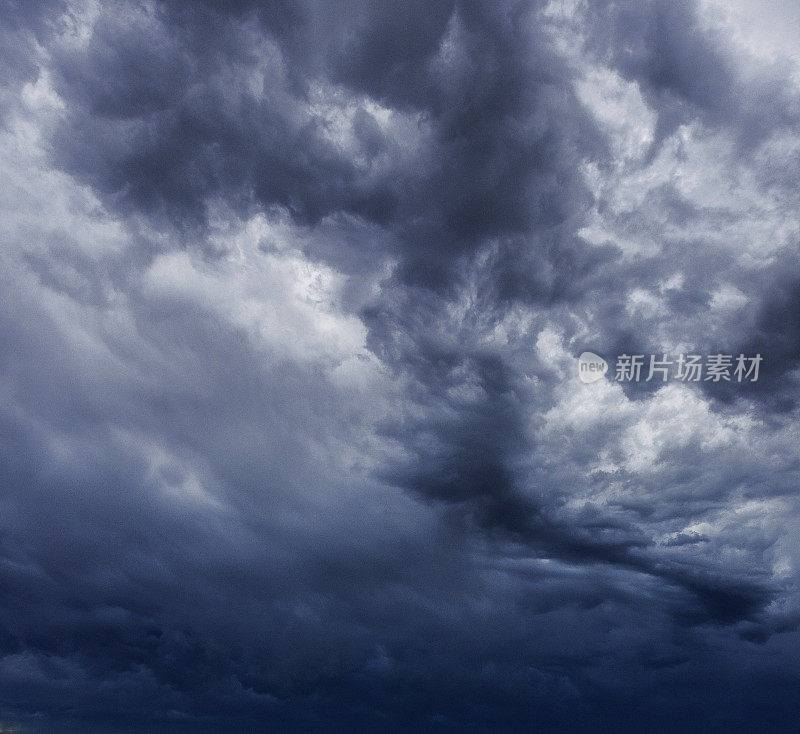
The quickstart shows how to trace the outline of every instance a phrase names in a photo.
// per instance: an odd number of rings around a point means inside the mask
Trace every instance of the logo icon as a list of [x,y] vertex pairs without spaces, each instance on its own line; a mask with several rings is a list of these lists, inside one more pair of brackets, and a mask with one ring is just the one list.
[[589,351],[585,351],[578,357],[578,375],[580,380],[585,384],[590,384],[598,381],[605,375],[609,368],[608,363],[601,357]]

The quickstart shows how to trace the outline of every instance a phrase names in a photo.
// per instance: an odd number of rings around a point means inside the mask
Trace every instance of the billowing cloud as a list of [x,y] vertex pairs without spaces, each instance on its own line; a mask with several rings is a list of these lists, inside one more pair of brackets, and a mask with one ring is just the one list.
[[[794,731],[798,713],[798,405],[798,58],[784,34],[765,34],[757,3],[679,2],[202,2],[74,1],[0,4],[0,211],[0,728],[28,732],[453,731]],[[759,382],[615,381],[613,360],[622,354],[762,354]],[[609,360],[609,375],[590,385],[578,379],[577,356],[587,349]],[[790,24],[794,11],[769,9]]]

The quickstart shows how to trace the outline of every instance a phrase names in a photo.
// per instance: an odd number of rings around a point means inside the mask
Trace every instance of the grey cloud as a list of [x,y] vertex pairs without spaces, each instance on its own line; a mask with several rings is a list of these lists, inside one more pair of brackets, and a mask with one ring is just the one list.
[[[793,731],[797,711],[796,485],[796,278],[791,165],[775,166],[777,141],[793,140],[796,92],[778,67],[745,80],[733,46],[700,25],[694,3],[601,4],[568,18],[544,3],[205,3],[104,3],[77,36],[66,31],[62,5],[4,5],[3,95],[14,103],[1,142],[9,185],[3,195],[0,328],[0,722],[34,732],[437,731],[610,731]],[[580,385],[572,371],[578,353],[660,352],[667,340],[697,349],[762,350],[771,364],[759,386]],[[638,158],[617,157],[613,131],[576,90],[588,70],[600,64],[656,117],[648,150]],[[707,159],[742,177],[720,192],[702,178]],[[733,247],[717,234],[739,228],[759,241]],[[39,79],[40,97],[21,90]]]
[[[602,3],[592,8],[598,15],[592,27],[592,46],[628,78],[636,80],[659,115],[653,150],[681,124],[697,116],[712,125],[734,126],[743,149],[750,151],[777,129],[790,130],[797,123],[797,93],[786,88],[784,70],[766,68],[756,71],[755,81],[742,78],[735,50],[722,32],[704,27],[697,4],[691,0],[668,2],[655,1],[644,3]],[[604,14],[611,22],[600,19]]]

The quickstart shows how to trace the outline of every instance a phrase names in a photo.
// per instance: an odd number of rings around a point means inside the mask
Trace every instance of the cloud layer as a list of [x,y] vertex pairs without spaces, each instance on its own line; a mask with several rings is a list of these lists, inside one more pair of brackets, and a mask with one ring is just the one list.
[[[760,2],[336,2],[5,2],[0,5],[0,612],[0,727],[33,732],[447,731],[795,731],[800,705],[796,692],[800,646],[798,455],[800,62],[785,34],[769,35]],[[763,354],[761,378],[755,383],[580,383],[576,357],[586,349],[601,354]],[[789,25],[794,11],[770,9]]]

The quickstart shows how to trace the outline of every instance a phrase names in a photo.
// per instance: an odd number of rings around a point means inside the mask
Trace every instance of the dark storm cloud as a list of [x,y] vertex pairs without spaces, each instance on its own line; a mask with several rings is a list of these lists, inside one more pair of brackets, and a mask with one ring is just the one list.
[[[745,80],[731,45],[701,24],[694,3],[602,3],[566,16],[538,2],[190,2],[147,3],[3,5],[3,96],[9,99],[2,289],[0,339],[0,718],[35,731],[529,731],[533,721],[545,731],[791,730],[796,720],[797,607],[794,580],[797,478],[790,373],[797,356],[795,242],[774,258],[737,252],[711,235],[748,219],[738,203],[696,204],[671,179],[619,212],[611,194],[623,175],[649,177],[684,124],[731,135],[736,165],[752,166],[758,196],[780,195],[783,214],[792,204],[792,166],[772,171],[765,149],[796,124],[796,95],[777,66]],[[760,392],[657,391],[653,385],[586,393],[567,372],[571,352],[658,352],[665,337],[699,348],[762,349],[772,364]],[[578,94],[586,65],[601,64],[634,85],[656,120],[646,156],[621,166],[611,133]],[[748,317],[714,309],[724,286],[755,304]],[[640,236],[655,241],[655,251],[631,257],[623,244]],[[766,423],[746,401],[754,397],[785,412]],[[585,232],[598,217],[612,234],[597,244]],[[636,294],[657,294],[661,310],[639,308]],[[593,187],[592,171],[609,183],[605,191]],[[679,142],[673,160],[691,157]]]
[[798,111],[796,91],[788,90],[782,70],[765,68],[759,71],[757,81],[743,79],[736,62],[735,52],[721,31],[714,31],[703,26],[698,4],[690,0],[667,2],[663,0],[648,0],[648,2],[618,2],[593,4],[592,9],[597,15],[591,27],[594,47],[628,78],[636,80],[659,116],[652,152],[681,124],[697,117],[713,125],[736,127],[740,144],[750,151],[778,128],[790,129],[795,125]]
[[[409,400],[422,402],[426,410],[383,425],[384,433],[406,446],[408,457],[382,474],[384,480],[412,491],[428,500],[450,503],[458,523],[508,537],[534,553],[576,564],[595,564],[642,572],[683,590],[674,614],[694,624],[759,621],[762,611],[776,596],[765,570],[739,574],[718,573],[695,558],[691,568],[682,560],[669,560],[632,514],[613,515],[588,505],[583,513],[562,515],[558,494],[564,478],[550,467],[542,466],[533,483],[518,470],[519,464],[533,449],[525,424],[527,417],[521,406],[534,404],[541,411],[552,405],[548,393],[547,365],[533,364],[527,367],[546,381],[538,391],[524,385],[520,375],[495,352],[469,342],[481,333],[481,320],[486,316],[481,304],[460,323],[449,323],[447,315],[429,311],[438,300],[402,291],[403,304],[393,304],[390,314],[367,313],[374,350],[401,374],[412,379]],[[684,450],[675,460],[686,468],[692,463]],[[728,489],[723,485],[714,501],[724,500]],[[678,518],[691,513],[675,506]],[[737,467],[739,479],[744,479],[743,467]]]
[[[93,29],[93,39],[86,49],[66,49],[57,54],[60,92],[71,102],[67,119],[55,141],[55,156],[63,165],[95,186],[127,211],[139,209],[190,225],[203,221],[206,198],[217,195],[243,206],[250,202],[288,207],[300,221],[316,222],[331,212],[344,211],[370,218],[385,218],[392,194],[385,182],[364,180],[363,172],[322,137],[321,121],[301,109],[305,99],[294,91],[286,68],[270,36],[261,38],[257,22],[246,15],[189,13],[186,26],[166,22],[163,9],[153,13],[123,5],[118,13],[104,12]],[[247,86],[244,76],[259,73],[258,62],[264,62],[263,82]]]
[[[178,222],[202,223],[207,197],[220,196],[237,205],[286,206],[300,222],[315,223],[326,216],[344,212],[392,229],[407,278],[437,287],[450,280],[453,261],[480,248],[490,238],[497,238],[515,253],[533,235],[578,219],[590,200],[574,164],[598,146],[592,122],[569,90],[570,70],[549,48],[526,5],[434,4],[421,13],[413,4],[300,6],[292,12],[248,7],[232,13],[192,2],[151,13],[127,7],[100,15],[88,47],[57,52],[58,91],[69,103],[68,115],[55,140],[55,158],[70,171],[96,186],[112,203],[167,215]],[[359,109],[351,129],[360,146],[361,164],[324,135],[326,122],[307,108],[313,83],[342,83]],[[358,95],[366,95],[391,108],[415,114],[429,131],[425,147],[409,160],[400,154],[405,141],[386,139]],[[255,89],[243,83],[243,76],[257,73],[260,62],[266,65]]]
[[774,270],[770,272],[770,286],[765,291],[755,316],[753,328],[741,344],[741,350],[751,354],[763,354],[766,358],[760,384],[756,393],[771,409],[783,412],[791,410],[796,404],[796,392],[800,367],[800,279],[796,267],[797,261],[796,246],[779,257]]
[[[762,262],[742,264],[740,252],[708,234],[715,230],[729,231],[736,226],[748,234],[753,212],[733,207],[699,208],[683,197],[671,183],[650,191],[636,210],[613,216],[617,230],[630,238],[644,233],[660,243],[660,252],[614,269],[614,281],[626,284],[609,292],[607,271],[601,271],[599,280],[588,282],[592,299],[603,301],[603,317],[596,326],[603,335],[595,340],[610,354],[662,352],[665,348],[659,326],[679,320],[684,329],[679,341],[689,341],[693,351],[706,354],[720,351],[764,355],[762,381],[739,389],[726,384],[702,384],[708,395],[727,401],[743,392],[772,409],[788,410],[793,404],[798,357],[793,334],[798,318],[792,295],[797,276],[797,229],[784,237],[773,235],[767,245],[772,254]],[[771,196],[777,209],[790,213],[797,197],[788,193],[795,170],[783,154],[769,150],[794,134],[800,121],[800,100],[785,65],[777,61],[743,64],[740,51],[724,31],[704,23],[700,5],[693,2],[646,2],[593,4],[588,47],[602,61],[635,84],[657,119],[645,163],[652,165],[667,140],[683,125],[697,125],[730,136],[734,143],[727,169],[733,177],[750,165],[758,183],[754,193]],[[681,287],[665,293],[667,309],[648,319],[626,312],[626,297],[632,287],[656,289],[677,272],[684,278]],[[716,326],[704,319],[716,291],[725,283],[733,284],[751,300],[745,313]],[[630,396],[650,393],[652,386],[630,385]],[[665,221],[672,229],[685,230],[689,236],[664,232]],[[610,203],[600,198],[597,206],[602,213]],[[703,329],[685,328],[691,323],[704,323]]]
[[36,59],[36,40],[43,32],[47,13],[63,11],[64,3],[47,2],[47,0],[28,2],[20,0],[4,0],[0,7],[0,41],[3,51],[0,55],[0,72],[4,81],[0,98],[0,123],[5,124],[8,112],[16,104],[19,92],[23,84],[37,79],[39,71]]

